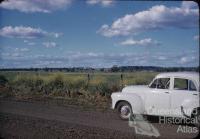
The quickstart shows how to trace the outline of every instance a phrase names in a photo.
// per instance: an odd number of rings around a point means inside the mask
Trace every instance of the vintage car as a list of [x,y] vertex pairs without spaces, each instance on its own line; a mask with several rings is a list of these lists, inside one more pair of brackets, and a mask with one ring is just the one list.
[[199,77],[199,73],[193,72],[170,72],[166,73],[161,73],[156,76],[149,85],[137,85],[127,86],[123,88],[121,92],[115,92],[111,94],[112,102],[112,108],[117,110],[121,119],[128,119],[131,114],[154,115],[162,116],[177,117],[183,118],[186,117],[197,117],[199,114]]

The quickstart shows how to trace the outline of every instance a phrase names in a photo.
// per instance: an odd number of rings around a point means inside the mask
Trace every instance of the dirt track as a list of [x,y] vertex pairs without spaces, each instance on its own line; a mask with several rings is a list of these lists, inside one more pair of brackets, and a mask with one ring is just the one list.
[[[130,128],[127,121],[123,121],[119,119],[117,115],[111,110],[103,111],[105,112],[100,111],[88,110],[80,108],[77,106],[61,106],[50,104],[27,102],[22,102],[10,100],[6,100],[0,99],[0,136],[3,138],[132,138],[130,139],[139,138],[151,138],[153,137],[139,135],[135,134],[134,128]],[[181,133],[176,133],[179,125],[163,124],[153,123],[153,125],[160,131],[158,132],[162,135],[158,138],[194,138],[197,134]]]

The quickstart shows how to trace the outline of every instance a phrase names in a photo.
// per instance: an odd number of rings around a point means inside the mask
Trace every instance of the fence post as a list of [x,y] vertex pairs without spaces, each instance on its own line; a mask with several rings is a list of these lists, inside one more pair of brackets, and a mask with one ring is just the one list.
[[123,74],[121,74],[121,90],[124,86],[123,79]]
[[87,77],[87,84],[86,88],[88,89],[89,84],[90,80],[90,74],[88,72]]

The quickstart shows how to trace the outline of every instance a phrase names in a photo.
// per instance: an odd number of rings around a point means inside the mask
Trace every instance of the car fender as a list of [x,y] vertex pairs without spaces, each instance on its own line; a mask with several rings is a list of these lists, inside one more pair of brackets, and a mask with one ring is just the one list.
[[132,112],[135,114],[140,114],[144,113],[144,104],[142,99],[139,95],[132,93],[123,93],[120,92],[116,93],[112,93],[111,97],[112,99],[112,108],[114,109],[116,108],[118,103],[122,101],[126,101],[127,102],[131,105],[132,109]]

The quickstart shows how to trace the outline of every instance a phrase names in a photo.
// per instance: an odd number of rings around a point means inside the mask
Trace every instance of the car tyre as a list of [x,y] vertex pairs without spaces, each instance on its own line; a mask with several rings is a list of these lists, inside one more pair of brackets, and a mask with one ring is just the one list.
[[132,114],[132,109],[131,105],[127,102],[120,102],[117,106],[117,110],[119,117],[123,120],[129,120],[129,119]]

